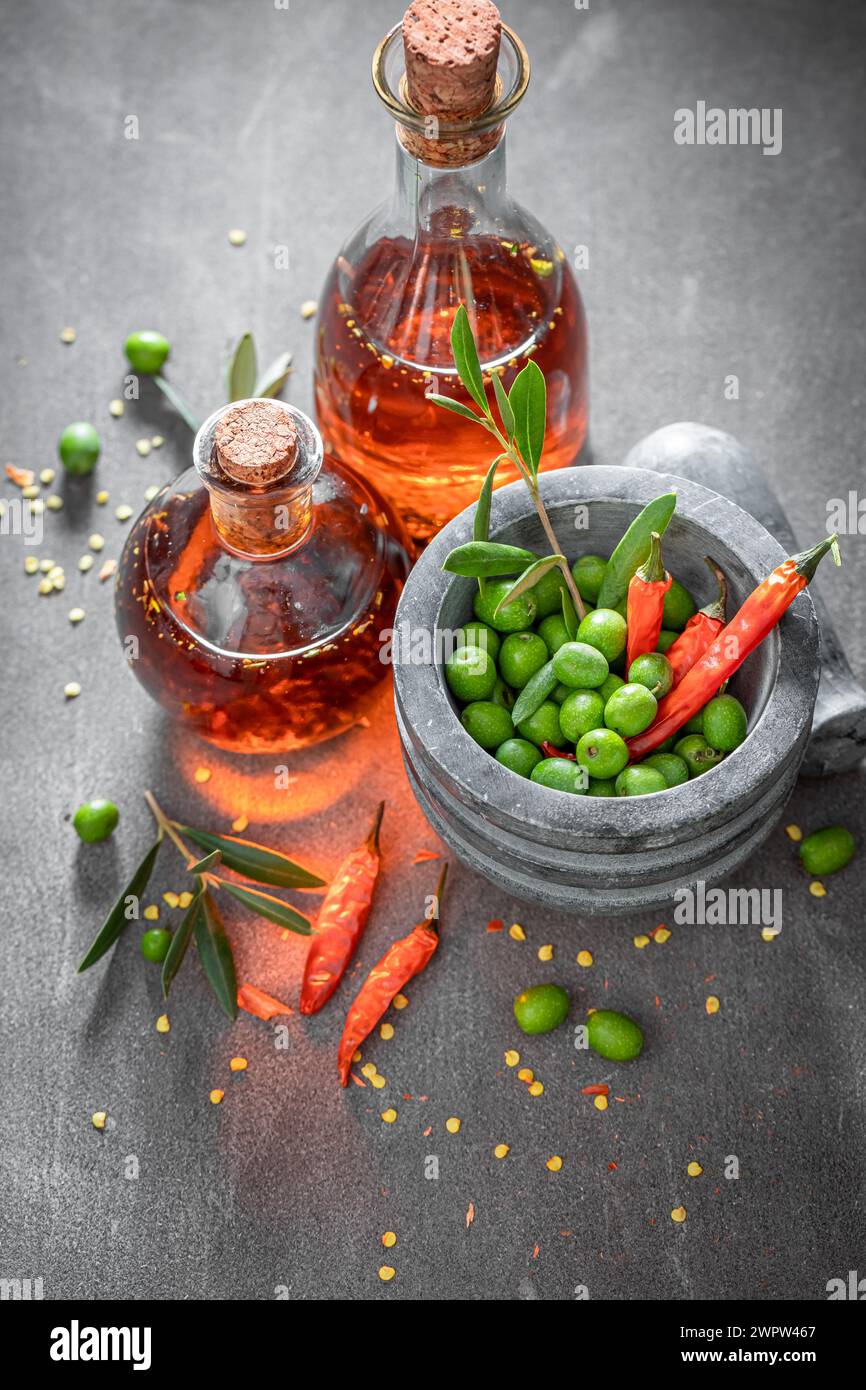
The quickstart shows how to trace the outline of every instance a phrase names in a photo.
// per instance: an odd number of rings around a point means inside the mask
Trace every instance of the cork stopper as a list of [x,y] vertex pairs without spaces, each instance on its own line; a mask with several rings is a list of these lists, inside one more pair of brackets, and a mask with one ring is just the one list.
[[501,36],[501,21],[498,9],[490,0],[414,0],[405,13],[402,25],[408,99],[421,114],[451,120],[470,118],[486,110],[494,101]]
[[269,399],[248,400],[230,409],[217,423],[214,438],[218,460],[223,472],[237,482],[249,487],[266,487],[285,477],[294,467],[298,452],[297,432],[293,420],[277,403]]

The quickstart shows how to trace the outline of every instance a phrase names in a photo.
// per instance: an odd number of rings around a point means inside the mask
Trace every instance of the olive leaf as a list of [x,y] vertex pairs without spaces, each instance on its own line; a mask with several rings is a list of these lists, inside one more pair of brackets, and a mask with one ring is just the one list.
[[492,500],[493,484],[497,468],[504,456],[499,455],[491,465],[484,480],[476,507],[473,524],[473,537],[475,542],[487,542],[489,538],[489,530]]
[[188,872],[199,875],[207,873],[221,858],[221,850],[217,849],[208,854],[196,863],[188,866]]
[[230,1019],[235,1020],[237,1013],[237,983],[233,955],[219,909],[210,892],[206,889],[201,893],[200,909],[195,918],[194,933],[200,959],[207,978],[223,1010]]
[[257,374],[256,353],[253,335],[247,331],[238,342],[227,367],[227,381],[228,401],[232,402],[251,398],[254,394]]
[[565,557],[555,554],[537,560],[526,568],[514,584],[500,600],[495,611],[496,615],[505,607],[513,602],[533,587],[547,574],[553,569],[558,567]]
[[515,431],[515,416],[498,372],[494,371],[492,375],[494,390],[504,430],[506,435],[510,441],[514,439]]
[[178,928],[172,937],[168,952],[163,963],[161,979],[164,998],[168,997],[170,986],[184,959],[201,911],[201,900],[203,888],[199,879],[199,887]]
[[259,377],[251,394],[258,398],[271,398],[277,396],[285,384],[291,372],[293,357],[291,352],[287,351],[279,355]]
[[81,973],[90,967],[110,949],[118,938],[130,919],[126,915],[127,904],[129,899],[139,900],[150,878],[162,841],[161,831],[156,841],[144,857],[129,882],[116,901],[104,923],[78,967],[77,973]]
[[562,589],[562,614],[569,640],[575,640],[579,626],[579,622],[573,599],[567,588]]
[[288,904],[271,895],[235,884],[225,880],[220,880],[220,886],[233,897],[254,912],[279,926],[302,935],[309,935],[313,932],[309,919]]
[[522,548],[495,542],[472,541],[453,549],[446,558],[442,567],[445,571],[472,578],[513,574],[520,571],[539,558],[535,553]]
[[316,889],[324,886],[323,880],[279,852],[258,844],[232,836],[218,834],[183,825],[176,825],[178,830],[202,849],[209,851],[220,850],[222,864],[229,869],[257,882],[283,888]]
[[676,505],[676,492],[671,492],[652,499],[635,517],[620,540],[607,563],[596,603],[597,608],[613,609],[626,597],[630,581],[636,570],[646,559],[650,551],[652,532],[663,534],[674,513]]
[[486,427],[486,421],[479,416],[471,409],[462,403],[449,397],[434,393],[429,393],[427,399],[440,406],[474,422]]
[[177,414],[181,417],[193,433],[197,434],[200,427],[200,422],[175,387],[161,374],[157,373],[151,377],[154,383],[163,394]]
[[546,424],[546,385],[543,373],[535,361],[530,361],[516,377],[509,394],[509,401],[515,417],[515,437],[520,454],[533,476],[537,475],[544,444]]
[[558,683],[558,679],[553,670],[553,658],[533,675],[521,691],[511,711],[512,722],[515,726],[536,712],[553,691]]
[[465,389],[487,418],[491,419],[491,412],[487,401],[479,358],[465,305],[461,303],[456,313],[451,332],[451,347],[459,377]]

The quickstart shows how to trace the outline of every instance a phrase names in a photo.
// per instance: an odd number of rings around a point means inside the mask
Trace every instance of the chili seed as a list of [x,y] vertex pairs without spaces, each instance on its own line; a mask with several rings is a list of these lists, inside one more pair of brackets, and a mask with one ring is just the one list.
[[397,1235],[392,1231],[386,1231],[381,1238],[382,1245],[386,1248],[393,1248],[397,1241]]
[[607,1096],[602,1094],[594,1096],[594,1104],[597,1109],[604,1112],[608,1107],[609,1102]]
[[540,947],[537,954],[540,961],[547,962],[551,961],[553,959],[554,949],[551,943]]
[[151,451],[151,443],[149,439],[145,438],[140,438],[135,445],[136,450],[141,457],[147,457]]
[[194,895],[188,891],[183,891],[178,898],[178,907],[184,910],[190,906]]
[[241,1057],[233,1057],[230,1061],[229,1065],[232,1072],[239,1072],[247,1069],[248,1065],[248,1059]]
[[457,1134],[459,1131],[462,1123],[458,1117],[449,1117],[445,1123],[445,1127],[448,1132],[452,1134]]
[[562,1157],[553,1154],[546,1162],[546,1166],[550,1172],[557,1172],[561,1170],[563,1163]]
[[75,607],[70,610],[68,616],[69,622],[75,625],[83,621],[86,615],[85,610],[79,607]]
[[159,918],[159,909],[157,905],[151,904],[146,907],[143,912],[144,919],[150,921],[157,921]]
[[239,834],[248,828],[249,823],[248,819],[245,815],[241,815],[232,822],[232,830]]
[[543,1084],[540,1081],[534,1080],[528,1088],[529,1094],[534,1097],[540,1096],[544,1090]]
[[774,941],[780,933],[780,930],[770,927],[763,927],[761,933],[761,939],[768,943]]
[[404,1009],[408,1005],[409,1001],[407,997],[401,993],[398,993],[394,998],[392,1002],[395,1009],[400,1010]]
[[787,836],[794,842],[798,842],[802,840],[803,836],[803,832],[799,826],[795,824],[791,824],[785,827]]
[[316,301],[312,300],[305,300],[300,307],[300,311],[302,318],[306,320],[311,318],[316,314],[318,306]]
[[94,562],[92,556],[86,554],[81,556],[78,562],[79,571],[86,572],[92,568]]
[[64,505],[63,498],[58,495],[51,494],[46,501],[46,505],[49,510],[56,512],[62,510]]
[[160,435],[155,435],[151,437],[152,448],[157,449],[161,448],[164,443],[164,437]]
[[812,881],[809,886],[809,891],[812,896],[819,898],[826,896],[826,888],[820,881]]
[[197,783],[203,784],[208,782],[211,777],[211,770],[205,767],[199,767],[195,769],[194,778]]
[[505,1064],[509,1067],[514,1067],[519,1063],[520,1055],[516,1050],[507,1050],[504,1055]]
[[391,1040],[394,1036],[394,1026],[386,1022],[381,1025],[379,1032],[380,1037],[384,1040]]
[[120,398],[115,398],[110,401],[108,409],[112,417],[119,418],[124,414],[124,403]]
[[701,1175],[703,1171],[702,1167],[697,1161],[691,1161],[687,1167],[687,1172],[690,1177],[697,1177]]
[[392,1107],[390,1107],[381,1113],[381,1119],[387,1124],[393,1124],[397,1118],[397,1111]]
[[681,1205],[672,1210],[670,1214],[672,1219],[675,1223],[680,1224],[686,1220],[687,1214],[685,1207]]
[[224,1091],[220,1089],[213,1089],[210,1093],[209,1098],[212,1104],[217,1105],[221,1103],[224,1097]]
[[60,333],[60,339],[63,344],[70,345],[76,341],[77,334],[75,328],[71,326],[63,327]]
[[49,485],[54,481],[56,474],[54,469],[50,468],[46,468],[40,471],[39,478],[40,482],[44,485]]
[[376,1089],[382,1089],[386,1084],[386,1078],[381,1073],[375,1072],[373,1076],[370,1078],[372,1086]]
[[712,995],[706,998],[705,1006],[707,1014],[712,1015],[718,1012],[720,1008],[720,1002],[717,996]]
[[516,923],[509,928],[509,935],[513,940],[522,942],[526,940],[526,936],[523,928],[520,924]]
[[104,547],[105,543],[104,537],[98,533],[92,533],[88,538],[88,545],[91,550],[95,552],[101,552]]
[[78,697],[81,692],[81,685],[77,682],[68,682],[64,688],[64,696],[68,699],[73,699]]
[[392,1267],[382,1265],[377,1273],[382,1282],[390,1282],[395,1276],[395,1269]]
[[640,934],[633,938],[633,943],[636,948],[641,949],[645,948],[650,942],[650,937],[644,934]]
[[105,505],[109,499],[109,492],[106,490],[101,490],[96,495],[95,501],[99,505]]
[[115,510],[116,519],[120,522],[124,522],[130,519],[133,513],[131,507],[126,504],[120,504]]
[[25,500],[32,500],[38,497],[40,490],[39,485],[36,484],[32,484],[24,487],[21,491],[22,498]]
[[522,1068],[517,1072],[518,1079],[526,1083],[531,1083],[534,1079],[534,1073],[532,1069],[528,1068]]
[[171,891],[167,891],[163,893],[163,901],[171,908],[177,908],[179,905],[179,899],[178,895]]
[[377,1068],[375,1064],[371,1062],[367,1062],[361,1070],[363,1076],[370,1080],[377,1074]]
[[593,963],[593,958],[591,953],[587,950],[582,950],[577,955],[576,960],[579,965],[584,968],[589,968]]
[[156,1022],[156,1031],[161,1034],[167,1034],[170,1030],[170,1022],[167,1014],[160,1015]]
[[505,1158],[510,1151],[510,1145],[501,1142],[500,1144],[496,1145],[493,1151],[494,1157],[500,1160]]
[[245,232],[241,229],[236,228],[230,230],[228,234],[228,239],[230,244],[235,247],[240,247],[245,244],[247,237]]
[[92,1124],[95,1129],[100,1130],[104,1130],[105,1128],[107,1116],[106,1112],[103,1111],[93,1112],[92,1119]]
[[39,562],[36,557],[32,555],[25,556],[24,565],[25,574],[32,575],[39,571]]

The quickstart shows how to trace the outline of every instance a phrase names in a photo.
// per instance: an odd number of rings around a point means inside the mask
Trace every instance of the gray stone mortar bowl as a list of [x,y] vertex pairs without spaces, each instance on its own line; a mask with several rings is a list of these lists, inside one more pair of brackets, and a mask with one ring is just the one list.
[[[749,712],[749,732],[744,743],[719,765],[683,786],[647,796],[613,799],[569,795],[532,783],[502,766],[466,734],[444,677],[447,637],[471,617],[475,581],[442,572],[442,563],[451,549],[472,539],[473,508],[466,509],[434,538],[411,573],[397,610],[394,647],[395,705],[404,759],[412,789],[428,820],[453,853],[493,883],[534,904],[591,915],[615,915],[665,906],[680,887],[714,883],[742,865],[773,829],[792,790],[806,748],[819,684],[819,631],[808,590],[798,596],[779,625],[742,666],[731,685]],[[666,565],[703,603],[713,597],[703,557],[711,554],[729,576],[729,616],[785,556],[779,544],[756,520],[724,497],[685,479],[641,469],[587,465],[543,475],[540,489],[557,537],[571,561],[581,553],[609,554],[629,523],[652,497],[676,489],[678,507],[663,539]],[[523,483],[512,484],[494,493],[491,539],[550,552]],[[574,523],[580,504],[588,509],[588,528],[577,530]]]

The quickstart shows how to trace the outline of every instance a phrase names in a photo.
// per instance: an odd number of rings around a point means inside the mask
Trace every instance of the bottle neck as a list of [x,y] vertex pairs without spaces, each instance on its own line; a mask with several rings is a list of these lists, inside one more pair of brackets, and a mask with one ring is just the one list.
[[405,145],[398,130],[396,144],[395,211],[403,225],[407,216],[411,224],[421,233],[461,236],[483,227],[487,228],[495,218],[495,209],[503,204],[507,198],[505,132],[503,127],[495,146],[480,158],[466,163],[451,165],[432,165],[417,157]]

